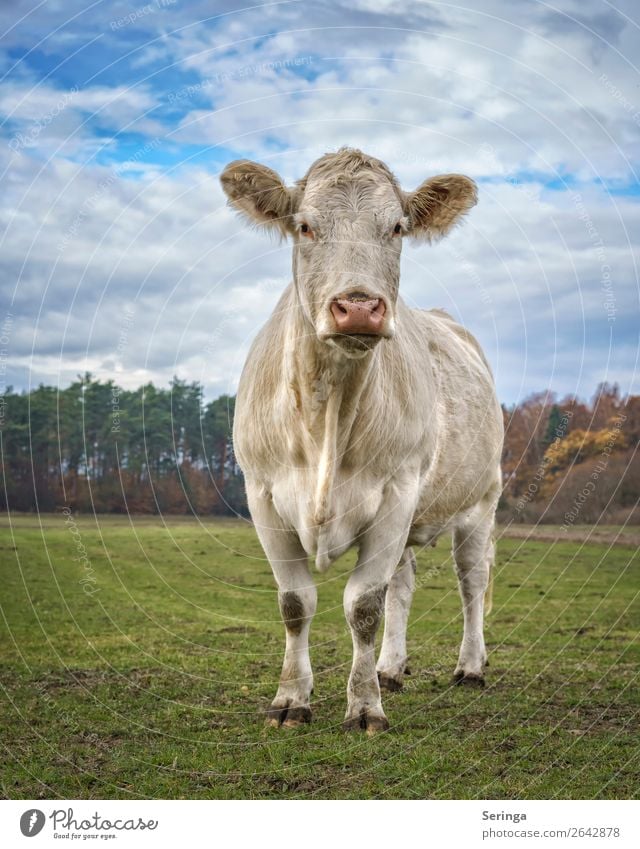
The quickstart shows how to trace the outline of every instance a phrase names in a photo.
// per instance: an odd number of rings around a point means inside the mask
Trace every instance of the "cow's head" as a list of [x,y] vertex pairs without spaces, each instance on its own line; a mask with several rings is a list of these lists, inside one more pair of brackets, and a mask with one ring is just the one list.
[[475,183],[467,177],[453,173],[429,178],[413,192],[404,192],[385,164],[354,149],[344,148],[336,153],[323,156],[313,164],[303,179],[292,187],[285,186],[278,174],[265,166],[245,160],[230,163],[221,174],[222,186],[232,206],[255,222],[294,239],[293,271],[295,283],[306,318],[311,322],[319,339],[333,345],[351,357],[362,356],[384,337],[391,338],[395,331],[395,310],[398,292],[402,238],[406,236],[434,240],[444,236],[477,201]]

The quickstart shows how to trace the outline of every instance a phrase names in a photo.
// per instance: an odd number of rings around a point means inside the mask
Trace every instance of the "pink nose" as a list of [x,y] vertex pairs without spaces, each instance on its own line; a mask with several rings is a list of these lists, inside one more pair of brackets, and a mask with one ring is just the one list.
[[331,310],[338,332],[346,334],[362,334],[377,335],[382,332],[384,316],[386,309],[384,302],[380,299],[364,300],[345,298],[338,298],[331,303]]

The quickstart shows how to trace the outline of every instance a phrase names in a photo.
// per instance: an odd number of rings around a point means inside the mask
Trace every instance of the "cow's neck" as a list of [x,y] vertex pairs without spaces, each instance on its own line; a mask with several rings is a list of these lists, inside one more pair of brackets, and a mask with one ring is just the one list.
[[310,325],[293,334],[289,355],[289,377],[303,425],[304,453],[310,466],[317,469],[317,480],[314,497],[314,520],[319,526],[330,520],[332,515],[332,492],[336,471],[348,448],[362,393],[371,379],[377,358],[375,351],[360,359],[350,359],[326,344],[318,341]]

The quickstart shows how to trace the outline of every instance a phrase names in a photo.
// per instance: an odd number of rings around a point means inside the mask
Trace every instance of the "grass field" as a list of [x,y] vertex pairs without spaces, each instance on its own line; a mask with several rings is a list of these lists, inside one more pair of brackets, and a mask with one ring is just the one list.
[[312,631],[315,684],[313,724],[294,730],[264,728],[261,713],[275,693],[284,639],[272,577],[252,528],[243,522],[99,517],[68,520],[61,516],[0,518],[2,627],[2,795],[6,798],[638,798],[640,782],[638,600],[640,565],[635,546],[500,540],[492,613],[486,625],[491,666],[484,691],[450,686],[461,632],[460,605],[446,541],[418,555],[418,582],[408,634],[412,674],[403,693],[386,694],[385,705],[392,731],[371,738],[340,731],[352,647],[342,612],[342,593],[352,553],[319,579],[319,604]]

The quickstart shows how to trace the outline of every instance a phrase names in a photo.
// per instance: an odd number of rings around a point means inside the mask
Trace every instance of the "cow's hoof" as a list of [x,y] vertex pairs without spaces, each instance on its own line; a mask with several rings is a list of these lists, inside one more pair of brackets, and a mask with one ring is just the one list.
[[273,705],[266,711],[266,718],[265,725],[277,728],[283,727],[288,728],[294,728],[311,722],[312,716],[310,708],[306,707],[284,707]]
[[372,714],[363,711],[359,716],[346,718],[342,726],[344,731],[364,731],[369,737],[381,732],[389,730],[389,723],[386,717]]
[[453,682],[455,685],[475,688],[484,688],[485,686],[484,676],[472,673],[466,674],[462,671],[459,671],[453,674]]
[[397,692],[403,690],[403,682],[402,677],[395,677],[379,672],[378,675],[378,679],[380,688],[393,692]]

